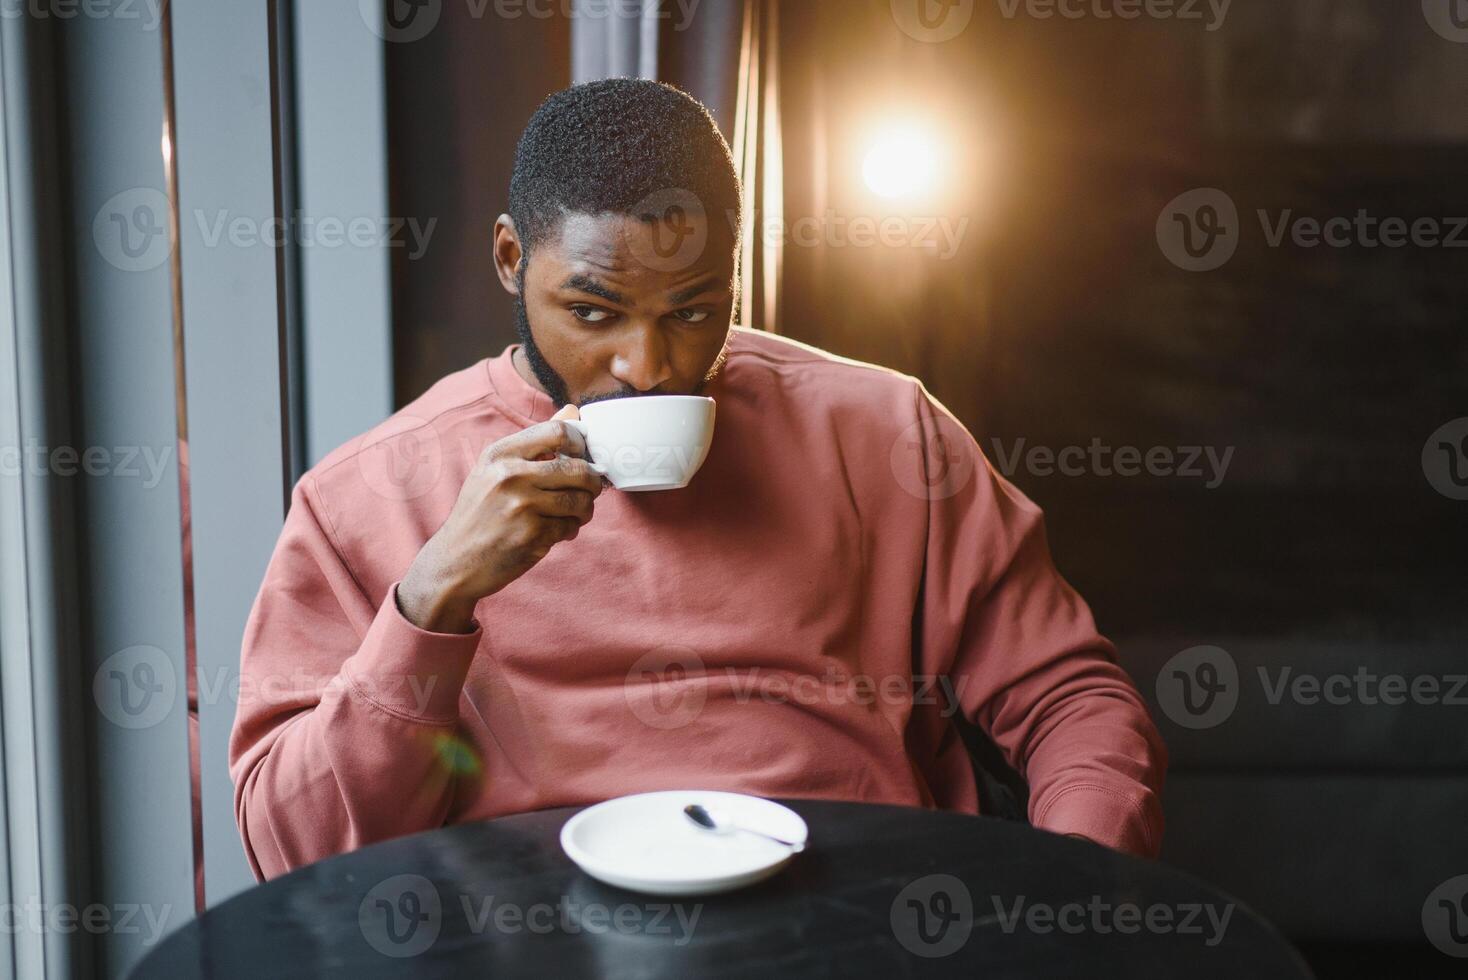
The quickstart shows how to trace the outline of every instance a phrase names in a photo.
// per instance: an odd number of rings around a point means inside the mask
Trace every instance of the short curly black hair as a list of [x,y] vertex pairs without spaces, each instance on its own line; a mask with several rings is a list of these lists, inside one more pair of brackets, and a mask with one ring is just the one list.
[[537,243],[556,234],[566,214],[630,214],[652,195],[670,191],[690,192],[703,206],[711,222],[727,214],[742,223],[742,205],[739,181],[730,149],[705,105],[673,85],[644,79],[612,78],[577,85],[550,95],[533,114],[518,143],[509,193],[509,213],[526,257]]

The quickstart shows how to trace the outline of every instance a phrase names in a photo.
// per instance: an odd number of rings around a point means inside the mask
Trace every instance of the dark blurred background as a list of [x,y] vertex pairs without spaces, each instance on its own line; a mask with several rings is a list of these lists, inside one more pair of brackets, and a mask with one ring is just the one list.
[[[959,3],[949,13],[972,17],[955,37],[914,36],[888,0],[796,2],[704,0],[687,26],[662,34],[658,74],[709,101],[732,143],[753,125],[734,87],[752,23],[761,80],[756,221],[900,217],[911,234],[938,220],[960,235],[955,249],[855,244],[823,229],[819,241],[756,245],[759,294],[745,321],[842,354],[915,374],[970,428],[994,464],[1047,510],[1057,563],[1091,604],[1156,713],[1172,750],[1165,859],[1217,883],[1262,911],[1301,945],[1321,976],[1446,975],[1458,964],[1425,943],[1422,900],[1444,879],[1468,872],[1468,688],[1445,704],[1453,675],[1468,672],[1464,507],[1431,466],[1434,432],[1468,412],[1468,229],[1453,224],[1468,208],[1468,24],[1455,36],[1450,6],[1365,0],[1243,0],[1184,16],[1120,18],[1107,0],[1070,6],[1082,16],[1036,16],[1050,5]],[[490,267],[489,230],[504,206],[515,140],[541,97],[572,82],[571,23],[563,16],[483,21],[448,3],[439,29],[417,43],[387,45],[390,214],[438,217],[434,245],[421,260],[393,259],[395,393],[401,406],[442,376],[514,342],[511,308]],[[1205,272],[1183,268],[1159,230],[1178,196],[1209,187],[1234,207],[1232,258]],[[915,120],[937,146],[938,172],[911,200],[893,203],[874,194],[863,168],[883,126]],[[1237,707],[1202,726],[1168,706],[1169,660],[1200,645],[1220,649],[1237,672]],[[1338,705],[1269,697],[1280,677],[1358,675],[1439,678],[1443,697],[1386,704],[1368,694]],[[1386,247],[1354,230],[1341,246],[1270,240],[1279,221],[1358,217],[1435,220],[1445,241]],[[1067,476],[1027,453],[1093,446],[1167,452],[1178,465],[1197,447],[1199,471],[1117,476],[1112,454]]]

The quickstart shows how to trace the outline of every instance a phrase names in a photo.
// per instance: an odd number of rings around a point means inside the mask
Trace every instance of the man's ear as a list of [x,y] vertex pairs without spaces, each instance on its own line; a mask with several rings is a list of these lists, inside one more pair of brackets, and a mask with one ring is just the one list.
[[504,289],[512,295],[518,294],[517,271],[523,256],[521,244],[513,221],[508,214],[501,214],[496,221],[493,233],[493,257],[499,279]]

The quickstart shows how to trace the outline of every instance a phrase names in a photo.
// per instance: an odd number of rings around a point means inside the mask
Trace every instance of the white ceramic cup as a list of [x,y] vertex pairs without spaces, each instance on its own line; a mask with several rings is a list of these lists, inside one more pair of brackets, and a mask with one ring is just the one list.
[[651,396],[625,397],[596,402],[580,409],[581,419],[567,421],[585,437],[592,463],[617,489],[625,491],[649,491],[685,488],[707,458],[714,431],[715,401],[703,396]]

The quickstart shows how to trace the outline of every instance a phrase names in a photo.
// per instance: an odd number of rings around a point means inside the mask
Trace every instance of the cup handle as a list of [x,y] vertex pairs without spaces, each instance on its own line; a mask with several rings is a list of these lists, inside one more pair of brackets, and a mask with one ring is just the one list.
[[[589,431],[588,427],[584,421],[577,419],[562,420],[565,424],[579,432],[583,438],[589,440]],[[602,466],[592,461],[588,457],[587,461],[590,469],[594,472],[603,477],[607,476],[607,470]]]

